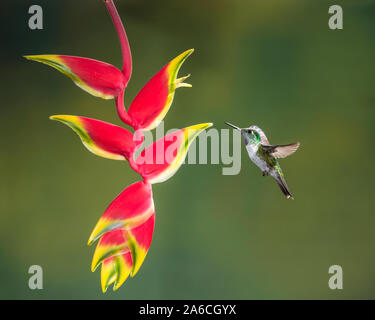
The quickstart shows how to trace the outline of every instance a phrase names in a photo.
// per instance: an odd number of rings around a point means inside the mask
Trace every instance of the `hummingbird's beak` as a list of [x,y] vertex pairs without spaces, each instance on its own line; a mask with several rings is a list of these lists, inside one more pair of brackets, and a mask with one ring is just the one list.
[[231,127],[240,131],[241,131],[241,128],[238,127],[230,123],[226,122],[224,123]]

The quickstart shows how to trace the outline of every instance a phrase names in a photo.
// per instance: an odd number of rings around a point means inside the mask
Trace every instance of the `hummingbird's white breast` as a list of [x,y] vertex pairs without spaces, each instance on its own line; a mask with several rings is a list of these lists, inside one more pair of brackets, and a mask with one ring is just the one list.
[[247,144],[246,147],[248,154],[253,163],[259,167],[262,171],[263,172],[269,172],[270,169],[266,161],[260,157],[259,157],[257,153],[259,148],[259,144],[255,144],[249,143],[251,144]]

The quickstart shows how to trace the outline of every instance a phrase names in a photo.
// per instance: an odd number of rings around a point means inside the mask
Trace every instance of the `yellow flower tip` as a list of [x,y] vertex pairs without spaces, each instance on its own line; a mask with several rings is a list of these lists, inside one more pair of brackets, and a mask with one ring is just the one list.
[[194,49],[191,49],[187,50],[181,54],[177,57],[175,58],[179,63],[177,64],[181,65],[194,51]]
[[87,243],[88,246],[91,246],[93,243],[94,241],[95,240],[91,238],[91,235]]
[[[58,121],[70,127],[75,131],[82,126],[80,121],[79,118],[80,117],[69,115],[53,115],[55,116],[50,116],[49,119],[52,120]],[[80,134],[78,131],[77,133],[80,135]]]
[[102,249],[101,251],[98,245],[96,249],[97,250],[95,250],[91,265],[91,271],[94,272],[101,264],[103,260],[103,254]]
[[73,124],[76,119],[77,121],[77,117],[76,116],[66,115],[52,115],[54,116],[50,116],[49,119],[52,120],[63,122],[73,122]]
[[182,53],[173,59],[169,64],[169,70],[170,74],[173,79],[172,81],[174,82],[176,78],[178,72],[184,61],[193,53],[194,49],[190,49]]
[[91,246],[99,237],[99,232],[98,228],[99,229],[98,225],[100,224],[100,219],[99,221],[92,232],[87,243],[88,246]]
[[214,124],[212,123],[201,123],[203,124],[199,124],[186,128],[189,130],[195,130],[199,131],[204,130],[212,126]]
[[[49,65],[56,68],[56,63],[60,65],[61,61],[59,57],[55,55],[25,55],[24,58],[28,60],[39,62]],[[59,69],[58,67],[57,69]]]
[[97,259],[93,259],[91,266],[91,272],[95,272],[95,271],[100,264],[101,263],[98,263]]
[[22,57],[26,59],[28,60],[35,61],[40,61],[41,57],[42,56],[36,55],[26,55]]
[[206,123],[207,127],[205,128],[208,128],[214,125],[212,124],[214,123]]
[[183,62],[188,57],[194,52],[194,49],[190,49],[185,51],[175,58],[175,59]]
[[134,264],[131,272],[130,275],[131,278],[134,278],[141,268],[142,265],[146,256],[147,252],[145,253],[143,253],[143,259],[140,263],[136,263]]
[[113,287],[113,291],[117,291],[121,286],[123,284],[119,283],[115,283]]
[[89,238],[88,243],[89,246],[99,238],[106,232],[112,230],[116,227],[120,227],[121,225],[117,223],[118,224],[113,224],[113,222],[109,221],[104,218],[101,218],[97,223],[92,232]]

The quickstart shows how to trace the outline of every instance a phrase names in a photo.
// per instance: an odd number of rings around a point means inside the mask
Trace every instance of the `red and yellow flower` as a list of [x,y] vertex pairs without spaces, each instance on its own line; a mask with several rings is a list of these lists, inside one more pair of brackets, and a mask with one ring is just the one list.
[[[105,122],[85,117],[68,115],[57,115],[49,117],[70,127],[79,137],[86,148],[94,154],[108,159],[128,161],[131,168],[141,175],[142,180],[129,186],[117,196],[104,212],[90,235],[88,243],[90,245],[98,240],[91,266],[93,272],[101,265],[101,281],[103,293],[111,284],[116,291],[129,276],[133,277],[138,271],[144,260],[151,244],[155,221],[155,211],[152,193],[152,184],[163,182],[173,176],[183,163],[191,144],[200,133],[213,124],[205,123],[188,127],[169,134],[146,148],[135,159],[135,152],[140,148],[143,141],[142,131],[154,129],[165,117],[172,103],[177,87],[191,87],[183,81],[189,76],[178,78],[178,72],[184,62],[194,50],[188,50],[176,57],[151,78],[136,96],[127,111],[124,105],[124,93],[132,73],[132,60],[130,48],[124,27],[112,0],[104,0],[118,34],[121,46],[123,61],[122,70],[103,62],[87,58],[59,55],[42,55],[24,56],[28,59],[43,63],[56,69],[67,76],[78,86],[92,95],[106,99],[115,99],[117,112],[121,120],[135,129],[135,135],[124,128]],[[137,135],[141,134],[141,140]]]

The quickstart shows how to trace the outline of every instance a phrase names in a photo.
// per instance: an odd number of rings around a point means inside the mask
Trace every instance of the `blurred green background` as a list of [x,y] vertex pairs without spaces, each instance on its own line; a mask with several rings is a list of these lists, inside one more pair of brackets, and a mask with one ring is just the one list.
[[[238,176],[222,176],[222,165],[184,165],[171,180],[153,187],[157,218],[154,238],[148,256],[136,277],[128,280],[120,290],[102,295],[100,287],[100,272],[90,273],[90,265],[94,247],[87,247],[86,243],[93,227],[107,206],[125,187],[139,179],[124,163],[102,159],[86,151],[71,130],[47,119],[52,114],[69,114],[87,116],[118,124],[113,101],[105,101],[88,95],[59,73],[43,65],[26,61],[21,55],[49,53],[79,55],[98,59],[121,66],[120,49],[113,25],[101,0],[29,1],[2,1],[0,5],[1,35],[0,65],[1,69],[0,246],[0,299],[7,299],[308,299],[375,298],[375,236],[374,157],[375,1],[259,0],[208,0],[174,1],[118,0],[116,4],[125,23],[133,54],[134,72],[127,90],[127,105],[149,78],[173,57],[189,48],[197,49],[184,65],[180,74],[192,73],[193,89],[179,89],[165,123],[166,129],[210,121],[218,128],[225,128],[223,121],[229,121],[243,127],[255,124],[263,128],[272,143],[302,142],[300,150],[290,158],[280,161],[295,201],[286,201],[272,178],[262,178],[260,170],[251,164],[242,146],[242,170]],[[37,3],[44,8],[44,31],[31,31],[28,27],[28,7]],[[328,7],[334,4],[342,5],[344,12],[344,31],[333,31],[328,28]],[[44,272],[44,290],[31,291],[28,287],[28,267],[33,264],[42,265]],[[344,272],[344,289],[332,291],[328,287],[328,267],[335,264],[342,265]]]

